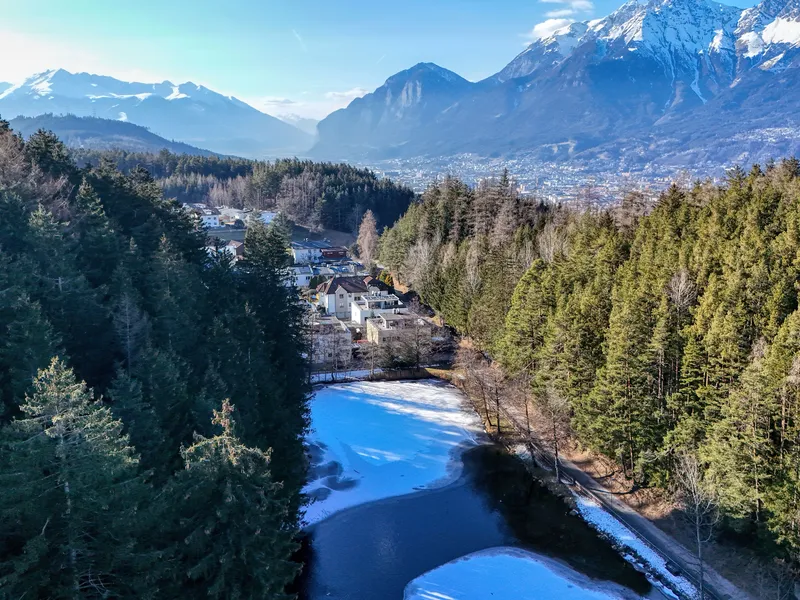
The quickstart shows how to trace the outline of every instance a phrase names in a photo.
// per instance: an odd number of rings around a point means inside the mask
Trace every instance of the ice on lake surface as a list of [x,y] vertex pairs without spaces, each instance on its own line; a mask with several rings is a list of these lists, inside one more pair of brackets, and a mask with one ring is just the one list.
[[481,600],[492,598],[507,600],[615,600],[639,598],[630,591],[610,583],[594,581],[557,562],[539,555],[516,548],[505,547],[485,550],[471,554],[446,564],[420,576],[408,585],[404,596],[405,600]]
[[466,449],[486,441],[480,420],[463,395],[455,388],[440,381],[400,381],[396,382],[366,382],[332,385],[317,390],[311,404],[312,430],[307,438],[312,460],[310,480],[304,491],[314,500],[306,509],[305,521],[312,525],[338,511],[369,502],[447,485],[459,478],[462,468],[460,454]]

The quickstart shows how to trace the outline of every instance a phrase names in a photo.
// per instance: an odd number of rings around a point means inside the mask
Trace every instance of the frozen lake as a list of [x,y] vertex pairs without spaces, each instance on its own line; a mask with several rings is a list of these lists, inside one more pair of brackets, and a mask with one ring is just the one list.
[[[312,403],[312,431],[307,439],[313,464],[306,492],[314,500],[305,513],[310,543],[301,599],[386,600],[396,598],[450,600],[496,597],[532,600],[560,597],[566,600],[661,597],[652,586],[559,499],[533,480],[518,459],[488,441],[478,418],[462,394],[447,384],[433,380],[341,384],[318,388]],[[476,587],[476,580],[486,581],[489,587]]]

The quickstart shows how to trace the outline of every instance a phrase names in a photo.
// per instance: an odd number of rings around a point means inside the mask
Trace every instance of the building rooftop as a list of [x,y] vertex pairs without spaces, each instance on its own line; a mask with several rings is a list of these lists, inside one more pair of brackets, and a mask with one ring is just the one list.
[[327,249],[331,248],[331,243],[324,241],[304,240],[302,241],[295,241],[291,242],[291,248],[296,249],[315,249],[320,250]]
[[200,215],[207,216],[219,215],[220,213],[218,209],[214,207],[210,207],[204,204],[200,203],[186,203],[183,207],[195,213]]
[[399,299],[396,295],[392,294],[386,295],[381,295],[369,294],[363,296],[359,302],[368,303],[400,303]]
[[367,320],[380,328],[390,328],[398,326],[402,323],[405,325],[414,322],[421,326],[431,326],[431,324],[425,319],[417,315],[399,312],[394,313],[382,313],[379,315]]
[[319,286],[318,289],[323,294],[334,294],[340,287],[349,293],[363,293],[367,292],[367,287],[364,283],[362,278],[357,276],[349,277],[343,277],[337,276]]
[[347,326],[339,319],[333,316],[315,316],[312,322],[312,327],[320,329],[339,329],[343,331],[348,331]]
[[371,276],[365,277],[365,283],[370,287],[376,288],[382,291],[386,291],[386,292],[390,291],[390,287],[382,281],[378,279]]

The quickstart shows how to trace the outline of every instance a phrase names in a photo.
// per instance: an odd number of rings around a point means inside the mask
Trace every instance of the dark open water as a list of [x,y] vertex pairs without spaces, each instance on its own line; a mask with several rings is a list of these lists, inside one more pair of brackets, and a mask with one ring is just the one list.
[[571,514],[565,503],[531,478],[521,461],[496,445],[473,448],[464,454],[464,474],[458,482],[444,488],[376,502],[338,513],[310,528],[305,573],[301,581],[301,600],[402,600],[404,589],[409,582],[428,571],[469,553],[497,546],[516,546],[560,560],[591,578],[624,586],[642,597],[661,598],[644,576],[626,562],[579,517]]

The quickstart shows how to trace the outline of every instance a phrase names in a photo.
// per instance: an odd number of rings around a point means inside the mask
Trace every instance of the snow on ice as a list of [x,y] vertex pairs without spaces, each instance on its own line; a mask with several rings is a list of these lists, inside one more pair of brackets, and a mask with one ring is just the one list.
[[312,459],[311,478],[304,490],[313,500],[306,510],[305,519],[310,526],[338,511],[364,503],[447,485],[460,476],[462,466],[460,455],[466,449],[486,441],[480,420],[463,395],[452,386],[436,381],[366,382],[332,385],[317,390],[311,404],[312,431],[306,439]]
[[476,552],[446,564],[420,576],[407,586],[404,595],[405,600],[482,600],[489,598],[524,600],[611,600],[634,597],[631,592],[613,584],[594,581],[553,560],[517,548],[503,547]]
[[644,562],[649,570],[657,572],[661,581],[656,581],[649,577],[654,586],[661,588],[663,592],[669,594],[669,589],[665,589],[664,582],[668,583],[669,588],[679,591],[683,596],[691,598],[698,597],[697,589],[688,581],[684,577],[670,573],[664,559],[644,542],[626,526],[608,512],[595,500],[578,494],[574,494],[578,510],[585,521],[610,538],[618,545],[627,549],[633,554],[624,554],[625,559],[634,564]]

